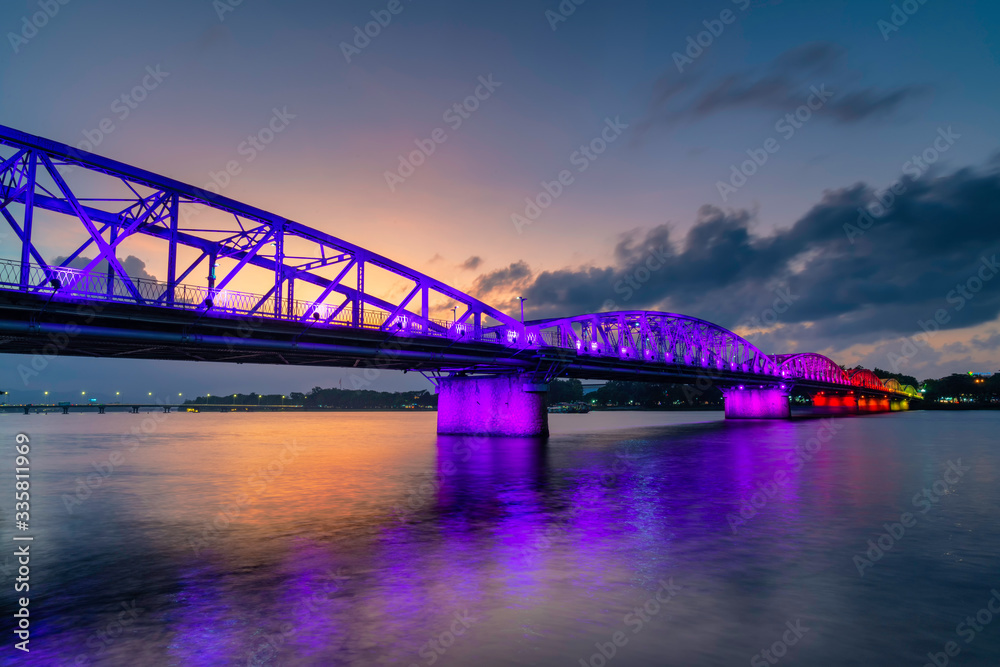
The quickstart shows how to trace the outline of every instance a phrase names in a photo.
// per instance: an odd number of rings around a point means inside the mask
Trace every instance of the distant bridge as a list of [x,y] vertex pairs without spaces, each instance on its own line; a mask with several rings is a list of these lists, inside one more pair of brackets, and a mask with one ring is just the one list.
[[[422,372],[438,384],[440,433],[540,434],[548,431],[543,397],[549,382],[556,377],[667,382],[716,386],[725,393],[727,417],[787,418],[792,387],[815,394],[817,405],[855,411],[906,409],[908,400],[920,398],[915,388],[879,378],[869,371],[846,371],[819,354],[767,355],[743,338],[715,324],[684,315],[641,311],[602,313],[524,323],[452,287],[394,261],[329,234],[217,194],[69,146],[0,126],[0,213],[18,242],[19,256],[0,257],[0,352],[36,355],[17,368],[27,378],[52,355],[355,367],[363,377],[384,369]],[[166,281],[137,278],[122,265],[121,256],[133,249],[166,274]]]

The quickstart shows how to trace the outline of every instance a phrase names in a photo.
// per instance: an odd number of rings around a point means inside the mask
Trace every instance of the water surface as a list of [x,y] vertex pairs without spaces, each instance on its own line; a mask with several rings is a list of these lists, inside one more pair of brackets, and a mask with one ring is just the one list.
[[[8,415],[0,417],[0,435],[12,469],[14,434],[29,433],[32,450],[31,654],[19,654],[9,639],[1,652],[7,664],[70,665],[581,665],[772,665],[760,653],[787,665],[922,665],[953,640],[960,649],[955,665],[1000,665],[1000,619],[958,635],[957,624],[985,608],[1000,581],[998,412],[888,414],[828,420],[725,422],[719,413],[618,413],[552,416],[549,440],[437,437],[433,413]],[[13,545],[13,500],[3,493],[0,539]],[[11,557],[3,556],[3,609],[13,609]],[[934,501],[915,498],[938,483]],[[913,514],[910,527],[894,528],[904,513]],[[866,554],[880,537],[889,550]]]

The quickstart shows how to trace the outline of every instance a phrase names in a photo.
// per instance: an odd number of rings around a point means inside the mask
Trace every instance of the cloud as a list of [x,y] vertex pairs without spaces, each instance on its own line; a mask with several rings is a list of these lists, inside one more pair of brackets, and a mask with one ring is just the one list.
[[[516,291],[527,298],[531,318],[567,316],[604,310],[660,310],[697,316],[733,329],[756,320],[766,325],[758,343],[765,351],[840,349],[914,334],[943,310],[941,330],[965,328],[995,321],[1000,315],[1000,274],[981,282],[1000,253],[1000,163],[984,167],[902,181],[906,189],[893,206],[852,244],[847,231],[858,225],[860,212],[875,201],[873,188],[862,183],[829,192],[789,228],[763,236],[752,231],[757,219],[752,211],[702,207],[691,229],[681,236],[669,224],[623,235],[616,242],[613,264],[533,273],[523,261],[481,277],[475,286],[482,293],[504,297]],[[961,289],[981,288],[962,297]],[[995,337],[980,343],[993,346]]]
[[475,297],[482,299],[499,294],[509,300],[516,296],[509,293],[523,287],[528,286],[532,273],[528,264],[523,261],[518,261],[505,268],[481,275],[476,280],[470,292]]
[[975,337],[970,341],[972,347],[977,350],[981,350],[990,352],[994,352],[1000,349],[1000,332],[993,332],[985,338]]
[[[123,261],[120,257],[119,261],[128,276],[133,278],[153,281],[157,281],[156,277],[145,270],[146,264],[140,259],[132,255],[128,255]],[[80,256],[71,261],[68,266],[72,268],[83,269],[92,261],[92,258]],[[106,261],[101,261],[97,266],[95,273],[102,275],[106,274],[108,266]],[[53,264],[57,266],[62,264],[66,259],[63,255],[56,258]]]
[[907,85],[884,89],[857,86],[852,75],[845,69],[845,50],[830,43],[821,42],[806,44],[787,51],[755,71],[744,71],[713,79],[669,71],[654,84],[650,102],[645,116],[638,126],[640,136],[655,126],[671,126],[703,119],[711,115],[734,110],[757,109],[787,113],[802,105],[808,97],[812,86],[827,85],[833,96],[824,106],[820,116],[845,124],[892,116],[906,104],[928,92],[929,86]]
[[465,261],[461,266],[462,269],[469,270],[474,270],[478,269],[481,265],[483,261],[481,257],[477,256],[472,256]]

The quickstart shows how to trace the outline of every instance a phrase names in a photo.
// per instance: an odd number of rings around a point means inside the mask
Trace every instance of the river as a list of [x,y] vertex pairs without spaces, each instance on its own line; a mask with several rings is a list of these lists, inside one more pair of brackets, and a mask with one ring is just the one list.
[[726,423],[719,413],[594,412],[586,415],[552,415],[548,441],[436,436],[434,413],[193,413],[0,415],[9,490],[0,494],[0,538],[14,546],[13,447],[17,432],[30,438],[31,497],[30,654],[14,650],[10,631],[17,567],[12,545],[3,550],[4,664],[73,665],[557,665],[576,666],[895,665],[1000,664],[1000,622],[988,608],[1000,584],[999,412],[917,412],[839,418]]

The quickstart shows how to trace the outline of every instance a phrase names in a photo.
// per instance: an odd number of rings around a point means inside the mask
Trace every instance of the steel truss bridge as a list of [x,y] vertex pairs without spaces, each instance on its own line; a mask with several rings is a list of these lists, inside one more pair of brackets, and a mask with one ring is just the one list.
[[[726,390],[748,387],[837,391],[882,397],[919,398],[917,390],[864,370],[848,371],[819,354],[768,355],[743,338],[715,324],[685,315],[639,311],[602,313],[524,323],[452,287],[376,253],[316,229],[217,194],[63,144],[0,126],[0,214],[7,229],[0,266],[0,352],[36,355],[20,366],[30,370],[35,360],[56,355],[331,366],[418,371],[435,380],[449,376],[521,374],[540,384],[557,377],[691,383],[709,381]],[[142,277],[121,258],[129,251],[144,258],[165,280]]]

